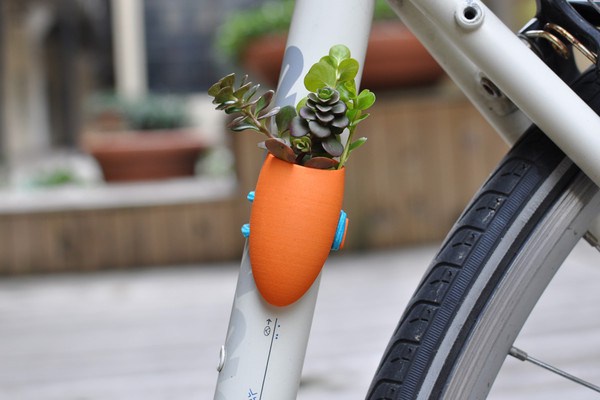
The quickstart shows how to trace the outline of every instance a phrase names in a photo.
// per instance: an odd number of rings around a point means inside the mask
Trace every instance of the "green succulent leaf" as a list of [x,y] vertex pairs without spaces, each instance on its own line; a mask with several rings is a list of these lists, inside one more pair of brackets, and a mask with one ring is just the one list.
[[259,97],[258,101],[256,103],[255,113],[258,115],[261,111],[265,109],[269,106],[274,95],[274,91],[273,90],[269,90]]
[[235,73],[232,73],[224,77],[220,80],[221,87],[233,87],[235,83]]
[[354,80],[350,80],[340,83],[336,88],[340,94],[341,99],[347,104],[348,108],[352,108],[352,102],[351,100],[355,98],[357,94],[356,84]]
[[359,123],[368,118],[371,115],[368,113],[361,113],[356,119],[351,122],[351,126],[355,126]]
[[355,125],[363,121],[371,116],[371,114],[367,113],[363,113],[365,114],[360,114],[362,115],[358,118],[354,122]]
[[328,64],[333,68],[337,68],[337,61],[333,58],[331,56],[327,55],[322,57],[319,62],[322,62]]
[[239,132],[243,131],[248,130],[260,131],[258,127],[249,119],[244,115],[240,115],[231,121],[227,126],[228,128],[234,132]]
[[280,107],[273,107],[272,109],[268,110],[264,110],[258,115],[257,120],[261,120],[269,118],[274,116],[277,115],[280,110]]
[[247,116],[241,115],[232,120],[232,121],[228,123],[227,128],[230,128],[243,122],[245,122]]
[[324,61],[319,61],[310,68],[304,80],[304,84],[307,89],[312,92],[316,92],[317,90],[327,86],[334,87],[336,86],[336,69],[330,64]]
[[350,152],[358,148],[364,144],[366,143],[367,139],[366,137],[361,137],[350,144],[349,150]]
[[275,118],[276,125],[280,136],[285,132],[289,130],[290,123],[297,114],[296,109],[292,106],[285,106],[280,109]]
[[353,121],[359,116],[360,110],[356,109],[352,109],[347,111],[346,115],[350,121]]
[[235,96],[233,94],[233,88],[230,86],[226,86],[221,88],[221,89],[214,98],[213,104],[232,104],[236,102],[237,100]]
[[376,99],[376,95],[367,89],[363,89],[365,90],[362,90],[357,99],[357,108],[361,110],[365,110],[369,108],[375,103]]
[[234,106],[232,106],[224,108],[225,113],[228,114],[233,114],[238,113],[242,111],[242,108]]
[[[216,108],[216,110],[224,110],[231,106],[231,104],[223,103],[224,104],[219,104]],[[217,104],[216,101],[213,101],[213,103]]]
[[319,100],[330,100],[334,94],[335,93],[333,89],[330,88],[332,87],[325,87],[318,90],[317,91],[317,96]]
[[339,81],[344,82],[354,80],[358,73],[359,69],[359,64],[357,60],[350,58],[351,59],[346,59],[340,62],[338,69],[339,78],[338,79]]
[[312,142],[309,136],[302,136],[304,137],[297,138],[293,138],[292,140],[292,144],[294,148],[298,151],[302,153],[310,153],[312,146]]
[[213,97],[216,97],[219,92],[223,88],[228,86],[231,87],[234,85],[235,81],[235,73],[232,73],[222,78],[217,82],[210,87],[208,91],[208,94]]
[[208,89],[208,93],[211,97],[215,97],[221,89],[221,82],[219,81],[215,83]]
[[243,99],[245,102],[251,101],[250,100],[257,92],[260,87],[260,84],[257,84],[253,86],[244,94]]
[[252,84],[253,83],[249,82],[241,86],[236,90],[234,91],[233,95],[238,99],[242,99],[247,92],[249,91],[252,86]]
[[331,48],[329,52],[329,56],[336,61],[336,65],[340,65],[342,61],[349,59],[351,57],[351,53],[349,49],[344,45],[338,44],[340,45],[335,45]]
[[260,132],[260,129],[254,125],[249,123],[248,123],[243,122],[238,124],[231,127],[229,128],[234,132],[239,132],[247,130],[253,130],[259,132]]

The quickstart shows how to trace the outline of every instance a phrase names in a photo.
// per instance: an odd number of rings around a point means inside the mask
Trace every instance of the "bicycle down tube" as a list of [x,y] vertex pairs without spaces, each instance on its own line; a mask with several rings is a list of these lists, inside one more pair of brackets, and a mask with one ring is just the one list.
[[[225,345],[221,349],[218,380],[214,400],[248,399],[253,400],[279,400],[296,398],[317,296],[319,282],[318,278],[308,292],[299,300],[290,306],[278,307],[269,305],[260,297],[253,279],[247,245],[243,257]],[[353,57],[363,66],[373,11],[373,1],[355,0],[298,0],[296,3],[277,91],[275,106],[293,105],[308,93],[303,85],[303,77],[313,63],[319,60],[334,44],[345,44],[351,51]]]

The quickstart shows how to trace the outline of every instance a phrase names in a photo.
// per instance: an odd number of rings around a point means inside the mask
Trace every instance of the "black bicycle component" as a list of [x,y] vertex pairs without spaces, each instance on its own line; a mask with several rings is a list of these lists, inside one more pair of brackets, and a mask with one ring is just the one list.
[[[568,49],[569,55],[567,59],[557,52],[552,42],[541,38],[533,38],[526,33],[532,31],[546,31],[549,24],[556,25],[562,28],[575,38],[580,44],[590,51],[596,54],[600,53],[600,31],[596,28],[600,23],[600,13],[590,4],[586,1],[544,0],[537,0],[537,12],[535,18],[525,27],[521,29],[520,36],[529,42],[537,53],[561,79],[567,82],[572,82],[580,74],[573,56],[573,45],[560,34],[550,32]],[[600,72],[600,60],[596,60],[596,70]]]

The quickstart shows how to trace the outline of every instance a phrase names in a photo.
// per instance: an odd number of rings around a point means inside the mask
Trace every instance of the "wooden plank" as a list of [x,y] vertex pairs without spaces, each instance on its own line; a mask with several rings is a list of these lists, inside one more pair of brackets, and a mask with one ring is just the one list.
[[[35,225],[36,234],[28,237],[29,245],[32,249],[31,255],[32,259],[31,267],[43,272],[59,272],[69,269],[69,256],[71,253],[68,247],[72,245],[72,241],[65,232],[65,217],[61,214],[47,214],[37,215],[33,214],[28,216]],[[26,240],[23,237],[19,240]]]
[[15,235],[13,231],[13,225],[15,216],[9,215],[4,215],[0,217],[0,274],[10,274],[17,261],[17,258],[14,249],[13,243]]
[[35,223],[35,219],[25,215],[14,216],[10,225],[10,232],[11,236],[10,245],[10,249],[12,256],[13,263],[9,268],[9,273],[13,274],[25,272],[32,270],[32,261],[31,256],[36,244],[35,239],[35,230],[33,226]]

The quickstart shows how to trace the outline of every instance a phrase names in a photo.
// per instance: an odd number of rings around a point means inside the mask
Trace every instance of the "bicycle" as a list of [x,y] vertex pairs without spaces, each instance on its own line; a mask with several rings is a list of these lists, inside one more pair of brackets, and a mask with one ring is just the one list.
[[[532,360],[527,354],[513,347],[513,342],[535,304],[561,264],[581,237],[599,246],[589,226],[600,210],[600,158],[595,155],[600,146],[597,92],[600,34],[595,27],[600,21],[600,6],[592,1],[539,0],[537,16],[516,36],[478,0],[391,0],[392,7],[497,131],[514,146],[480,189],[452,229],[408,305],[383,356],[366,398],[371,399],[472,399],[485,398],[506,356]],[[219,381],[215,398],[292,399],[297,389],[318,288],[318,280],[304,297],[289,307],[279,308],[262,303],[253,283],[246,250],[243,260],[226,345],[222,348]],[[325,2],[298,0],[278,91],[280,105],[303,91],[297,84],[305,60],[311,60],[331,43],[346,42],[360,61],[364,56],[372,3],[357,0]],[[329,13],[327,7],[337,8],[338,16],[350,28],[332,35],[329,24],[321,33],[317,29]],[[592,67],[582,72],[572,59],[574,48],[590,60]],[[302,31],[310,20],[311,36]],[[310,37],[328,38],[317,44]]]

